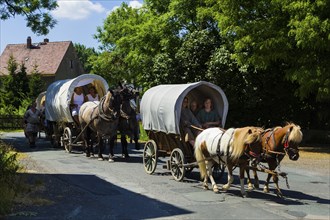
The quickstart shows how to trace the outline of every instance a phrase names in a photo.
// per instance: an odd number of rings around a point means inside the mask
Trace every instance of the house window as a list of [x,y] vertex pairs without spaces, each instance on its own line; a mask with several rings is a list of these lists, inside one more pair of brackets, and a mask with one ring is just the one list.
[[73,69],[73,60],[70,60],[70,68]]

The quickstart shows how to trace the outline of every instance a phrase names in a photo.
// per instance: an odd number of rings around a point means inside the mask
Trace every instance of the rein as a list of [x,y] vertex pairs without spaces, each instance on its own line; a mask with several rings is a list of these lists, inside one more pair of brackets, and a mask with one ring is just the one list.
[[101,99],[98,107],[99,111],[99,116],[106,121],[111,121],[115,120],[116,116],[114,115],[116,115],[113,110],[108,107],[109,112],[110,110],[111,116],[109,116],[106,114],[105,113],[103,109],[103,105],[105,101],[106,96],[102,97]]

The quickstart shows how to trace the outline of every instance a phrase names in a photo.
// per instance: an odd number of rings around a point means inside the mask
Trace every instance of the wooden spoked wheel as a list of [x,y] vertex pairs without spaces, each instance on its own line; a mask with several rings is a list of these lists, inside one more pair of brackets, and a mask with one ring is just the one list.
[[64,147],[67,152],[71,152],[72,150],[72,135],[71,131],[69,127],[67,127],[64,129],[62,142]]
[[150,140],[145,144],[143,154],[143,163],[146,173],[150,174],[154,173],[155,170],[157,165],[157,146],[155,142],[156,141]]
[[182,181],[185,175],[186,169],[184,166],[185,162],[185,158],[181,149],[177,148],[176,148],[171,152],[170,159],[170,168],[173,178],[177,181]]

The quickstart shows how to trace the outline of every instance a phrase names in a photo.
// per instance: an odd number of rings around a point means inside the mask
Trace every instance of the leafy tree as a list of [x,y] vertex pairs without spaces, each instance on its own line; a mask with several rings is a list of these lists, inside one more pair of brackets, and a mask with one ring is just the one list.
[[92,70],[92,64],[91,60],[93,60],[98,56],[98,52],[93,48],[88,48],[85,46],[81,44],[77,43],[75,43],[74,46],[79,58],[79,59],[83,66],[84,70],[88,73],[97,73]]
[[330,2],[326,0],[314,1],[299,1],[301,0],[289,1],[284,0],[278,1],[271,1],[267,0],[257,1],[250,1],[224,0],[214,5],[214,16],[219,23],[223,36],[227,36],[234,46],[234,57],[242,64],[251,64],[258,68],[265,69],[277,63],[287,68],[282,68],[285,75],[279,76],[300,84],[296,91],[301,98],[315,96],[319,101],[330,100],[330,61],[327,56],[330,51],[330,16],[329,12],[330,8]]
[[6,20],[15,16],[20,15],[24,16],[27,23],[27,27],[31,28],[33,32],[39,35],[47,35],[49,32],[49,28],[53,28],[55,26],[56,22],[51,15],[47,11],[55,10],[58,6],[56,0],[0,0],[0,5],[1,9],[0,12],[0,16],[1,20]]
[[31,100],[32,100],[36,99],[41,92],[45,91],[45,83],[41,76],[40,72],[38,70],[38,66],[36,65],[34,65],[33,69],[29,78],[29,93],[28,93]]
[[17,109],[18,109],[21,103],[21,100],[25,99],[29,91],[29,80],[27,76],[26,69],[26,68],[23,62],[21,65],[18,65],[15,59],[11,56],[8,61],[8,69],[9,75],[3,78],[2,89],[1,103],[1,107],[6,107],[10,108],[11,106]]

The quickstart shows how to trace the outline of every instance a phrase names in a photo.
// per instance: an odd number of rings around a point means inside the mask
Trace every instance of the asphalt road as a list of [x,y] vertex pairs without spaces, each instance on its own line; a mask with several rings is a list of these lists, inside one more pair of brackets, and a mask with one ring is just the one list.
[[[285,179],[280,178],[280,185],[286,198],[282,199],[277,197],[274,192],[274,185],[270,184],[272,193],[266,194],[260,189],[250,192],[248,198],[240,197],[239,181],[235,170],[235,182],[231,189],[227,192],[214,193],[210,190],[203,190],[199,177],[198,169],[194,169],[190,175],[185,178],[183,182],[176,182],[168,171],[161,168],[167,158],[159,158],[157,170],[152,176],[145,173],[142,161],[142,150],[135,150],[133,145],[129,147],[130,158],[126,159],[120,158],[120,143],[115,149],[116,158],[114,163],[99,161],[95,158],[87,159],[78,148],[70,154],[61,149],[55,149],[43,138],[39,139],[35,149],[30,149],[22,133],[4,133],[1,138],[15,146],[18,150],[26,153],[28,157],[24,159],[28,172],[21,175],[32,181],[32,191],[29,196],[30,202],[26,203],[23,198],[21,202],[7,219],[330,219],[330,178],[329,173],[321,173],[283,165],[280,171],[288,173],[290,189],[286,187]],[[225,174],[218,182],[218,186],[222,186],[227,179]],[[265,174],[261,173],[259,176],[262,188],[265,178]],[[330,162],[324,165],[330,167]]]

